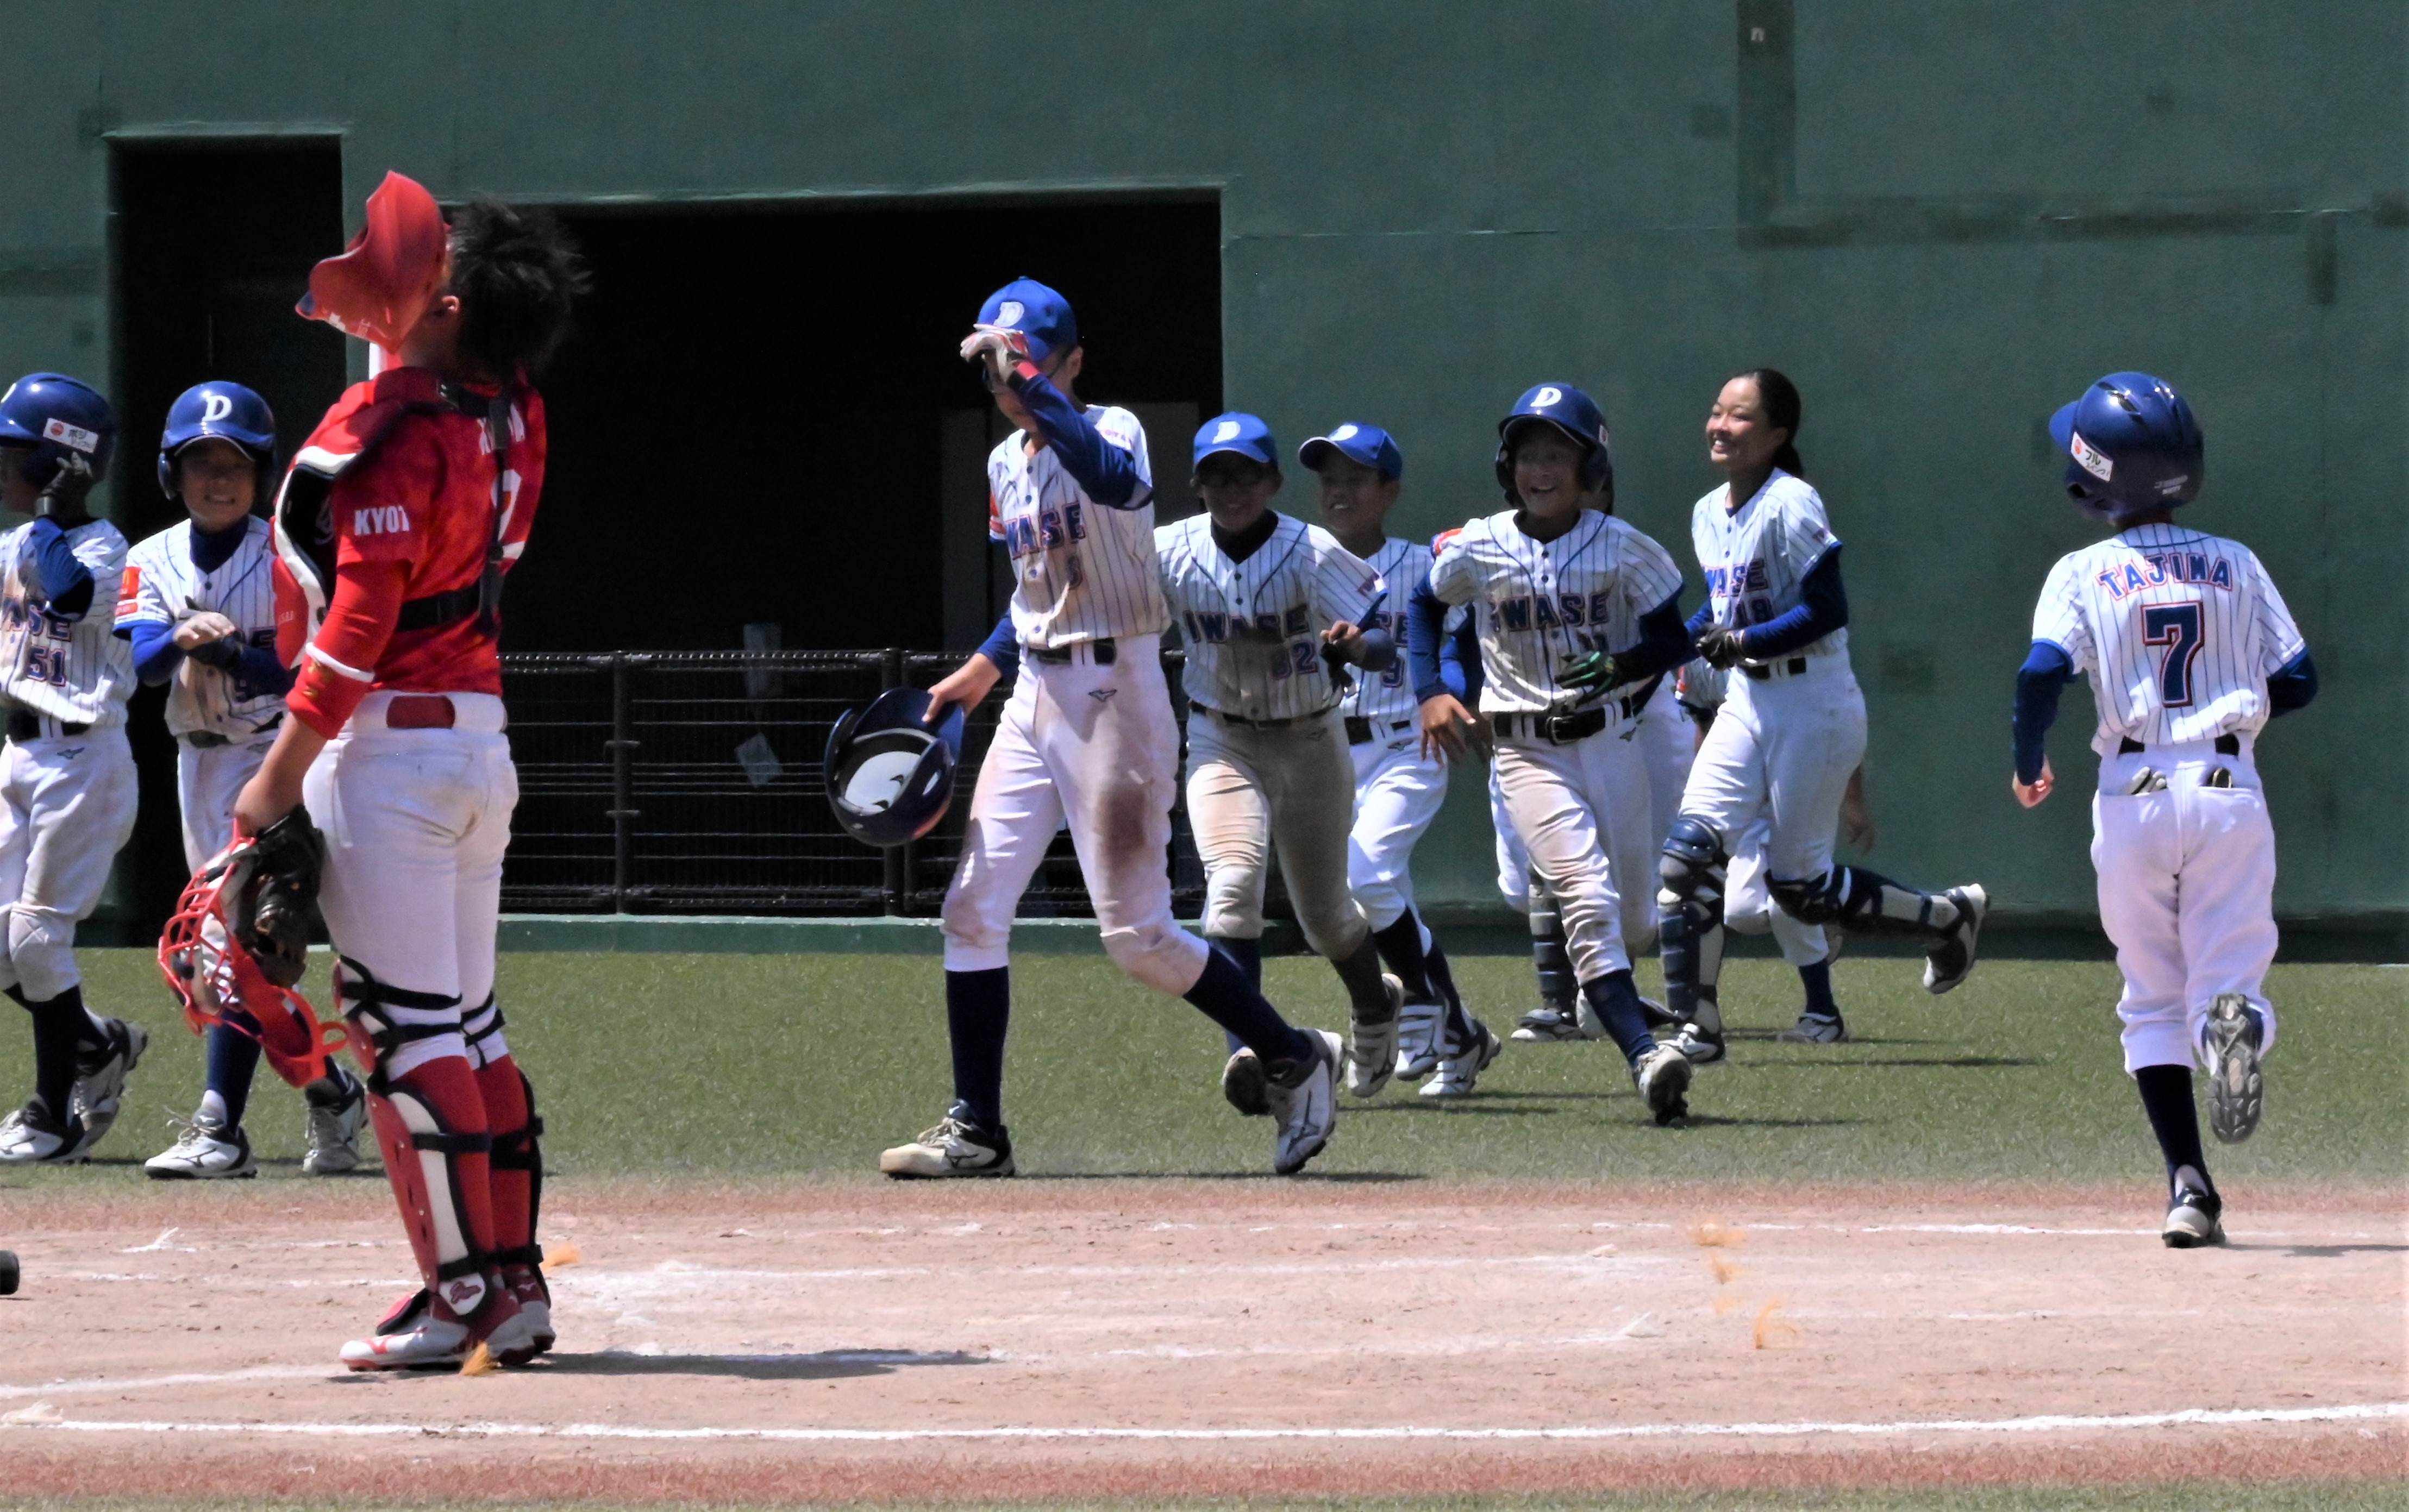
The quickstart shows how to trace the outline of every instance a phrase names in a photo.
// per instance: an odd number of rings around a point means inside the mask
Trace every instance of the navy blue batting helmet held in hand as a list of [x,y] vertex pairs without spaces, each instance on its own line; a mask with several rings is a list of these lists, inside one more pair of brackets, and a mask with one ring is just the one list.
[[883,693],[864,710],[845,712],[831,730],[823,763],[828,797],[840,824],[859,842],[879,848],[897,846],[929,833],[949,808],[961,747],[964,715],[956,706],[933,727],[926,723],[930,698],[923,689],[895,688]]
[[253,459],[259,469],[259,498],[265,500],[272,490],[277,452],[274,413],[265,399],[255,392],[238,383],[212,381],[190,387],[170,406],[160,445],[156,472],[161,488],[171,499],[178,497],[175,462],[181,450],[202,439],[216,439],[231,442]]
[[58,373],[37,372],[20,378],[0,397],[0,445],[31,449],[32,454],[23,464],[25,478],[37,486],[49,484],[63,459],[71,453],[81,456],[96,482],[106,477],[117,427],[112,407],[95,389],[79,380]]
[[1610,494],[1612,472],[1608,427],[1601,410],[1583,391],[1565,383],[1541,383],[1528,390],[1498,425],[1500,440],[1495,458],[1495,474],[1507,504],[1521,504],[1513,480],[1513,451],[1517,436],[1529,425],[1545,425],[1556,428],[1582,449],[1585,457],[1580,479],[1585,491]]
[[2197,497],[2204,473],[2204,440],[2188,403],[2169,382],[2146,373],[2121,370],[2099,379],[2076,400],[2059,409],[2049,423],[2051,438],[2069,459],[2063,480],[2069,494],[2089,515],[2113,524],[2133,515],[2183,504]]

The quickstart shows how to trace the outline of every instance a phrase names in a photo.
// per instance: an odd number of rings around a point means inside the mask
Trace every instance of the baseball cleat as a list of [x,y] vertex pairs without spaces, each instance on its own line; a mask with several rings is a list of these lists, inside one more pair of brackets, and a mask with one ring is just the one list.
[[1268,1090],[1268,1080],[1260,1058],[1251,1048],[1242,1047],[1229,1057],[1221,1077],[1221,1087],[1225,1101],[1243,1116],[1269,1116],[1272,1112]]
[[1652,1031],[1678,1030],[1683,1021],[1662,1002],[1640,996],[1638,1001],[1646,1021]]
[[[2225,1236],[2221,1222],[2221,1199],[2203,1186],[2185,1180],[2174,1188],[2162,1231],[2162,1241],[2168,1248],[2189,1248],[2224,1244]],[[2194,1174],[2187,1166],[2181,1174]]]
[[1335,1090],[1337,1070],[1346,1053],[1337,1035],[1325,1030],[1305,1030],[1314,1053],[1302,1065],[1284,1069],[1287,1076],[1267,1076],[1267,1093],[1273,1116],[1277,1120],[1273,1168],[1277,1175],[1296,1174],[1328,1145],[1334,1131],[1337,1112]]
[[1726,1053],[1725,1038],[1719,1004],[1713,998],[1702,995],[1695,1004],[1695,1018],[1681,1025],[1673,1043],[1694,1067],[1716,1063],[1724,1059]]
[[540,1318],[525,1303],[515,1303],[512,1309],[492,1331],[483,1341],[497,1361],[505,1366],[523,1366],[552,1347],[555,1341],[547,1303],[536,1303]]
[[503,1271],[503,1282],[518,1304],[528,1339],[525,1352],[515,1359],[504,1357],[503,1363],[515,1365],[552,1350],[557,1339],[550,1314],[548,1289],[536,1266],[510,1266]]
[[2212,1131],[2221,1144],[2237,1144],[2247,1140],[2258,1126],[2263,1111],[2263,1080],[2259,1054],[2264,1039],[2264,1019],[2242,993],[2227,993],[2216,996],[2202,1024],[2202,1057],[2210,1076],[2209,1114]]
[[892,1179],[914,1179],[957,1177],[1009,1177],[1017,1173],[1007,1130],[988,1130],[961,1117],[959,1104],[915,1141],[882,1152],[879,1170]]
[[1978,884],[1945,890],[1941,895],[1957,909],[1958,917],[1942,942],[1928,953],[1924,981],[1926,991],[1937,995],[1946,993],[1964,982],[1975,965],[1978,936],[1987,912],[1987,892]]
[[156,1180],[217,1180],[256,1177],[259,1168],[246,1136],[240,1129],[228,1130],[221,1120],[196,1114],[186,1125],[171,1147],[145,1162],[145,1174]]
[[126,1080],[147,1049],[149,1035],[145,1027],[114,1017],[101,1020],[108,1042],[104,1047],[79,1061],[69,1111],[82,1125],[81,1151],[89,1154],[116,1122]]
[[1832,1044],[1846,1041],[1849,1037],[1843,1018],[1802,1013],[1796,1024],[1775,1036],[1777,1043],[1798,1044]]
[[1420,1088],[1420,1096],[1436,1099],[1461,1098],[1473,1092],[1478,1078],[1501,1054],[1504,1043],[1477,1018],[1469,1020],[1472,1032],[1467,1042],[1449,1044],[1435,1072]]
[[1643,1057],[1633,1071],[1635,1085],[1661,1127],[1687,1116],[1685,1094],[1693,1075],[1691,1060],[1674,1044],[1660,1044]]
[[[366,1117],[365,1092],[356,1081],[345,1075],[339,1083],[331,1076],[304,1089],[308,1106],[308,1150],[301,1164],[305,1174],[330,1175],[351,1172],[361,1164],[358,1141]],[[320,1089],[326,1086],[333,1094],[332,1101],[320,1101],[330,1094]]]
[[345,1343],[340,1351],[341,1363],[355,1372],[456,1367],[465,1361],[474,1342],[468,1325],[422,1313],[411,1326],[394,1332],[380,1332],[368,1338]]
[[88,1143],[73,1120],[61,1120],[52,1116],[38,1096],[0,1120],[0,1164],[71,1164],[82,1161]]
[[1430,1074],[1440,1060],[1446,1004],[1434,1002],[1407,1002],[1400,1011],[1398,1048],[1395,1075],[1411,1080]]
[[1515,1041],[1526,1043],[1553,1043],[1583,1040],[1590,1037],[1580,1033],[1578,1012],[1554,1003],[1548,1003],[1522,1015],[1510,1037]]
[[1375,1096],[1385,1087],[1395,1070],[1404,997],[1403,985],[1397,977],[1384,973],[1380,979],[1386,997],[1387,1017],[1383,1022],[1368,1023],[1350,1015],[1349,1044],[1345,1070],[1349,1093],[1361,1099]]

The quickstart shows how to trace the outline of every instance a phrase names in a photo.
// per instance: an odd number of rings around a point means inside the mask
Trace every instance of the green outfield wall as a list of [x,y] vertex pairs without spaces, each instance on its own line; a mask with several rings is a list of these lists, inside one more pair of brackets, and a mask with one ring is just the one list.
[[[2208,432],[2208,490],[2186,517],[2261,553],[2315,647],[2324,697],[2270,734],[2261,756],[2282,845],[2279,908],[2290,917],[2398,916],[2409,902],[2404,737],[2404,357],[2409,354],[2409,10],[2394,0],[2090,4],[2056,0],[1500,0],[751,3],[228,3],[19,0],[10,7],[0,128],[10,156],[0,224],[0,365],[104,372],[113,359],[111,161],[150,142],[284,135],[339,137],[349,214],[388,166],[452,198],[481,192],[573,205],[1024,203],[1097,195],[1206,197],[1219,204],[1222,397],[1297,439],[1347,415],[1390,425],[1410,459],[1403,524],[1423,532],[1498,507],[1490,464],[1495,417],[1530,382],[1563,378],[1591,388],[1611,418],[1623,513],[1688,560],[1687,508],[1710,483],[1698,428],[1721,378],[1743,365],[1784,367],[1807,396],[1802,448],[1847,550],[1854,662],[1869,703],[1878,865],[1934,884],[1981,876],[2009,911],[2062,915],[2088,907],[2086,698],[2070,693],[2056,755],[2066,795],[2029,815],[2008,794],[2006,711],[2043,571],[2088,533],[2059,492],[2043,418],[2105,369],[2150,368],[2185,389]],[[1417,870],[1432,900],[1478,902],[1493,890],[1483,794],[1458,792]],[[708,374],[680,374],[674,421],[709,428]],[[846,513],[880,503],[798,492],[774,507]],[[749,299],[844,297],[802,288],[743,291],[726,314],[741,333]],[[844,440],[800,415],[780,443],[803,453]],[[575,501],[554,499],[538,540],[579,529]],[[994,278],[1046,273],[997,245]],[[138,441],[115,486],[148,487]]]

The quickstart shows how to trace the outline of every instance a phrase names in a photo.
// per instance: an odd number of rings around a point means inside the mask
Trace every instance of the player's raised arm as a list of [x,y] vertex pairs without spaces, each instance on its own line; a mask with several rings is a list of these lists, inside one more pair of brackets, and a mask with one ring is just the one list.
[[1452,532],[1438,539],[1438,558],[1430,576],[1416,583],[1406,604],[1407,652],[1409,671],[1421,707],[1422,755],[1452,762],[1477,754],[1479,727],[1477,717],[1449,684],[1440,657],[1450,603],[1442,595],[1442,583],[1468,600],[1474,589],[1470,577],[1460,569],[1448,570]]
[[1152,489],[1142,431],[1107,434],[1078,401],[1073,389],[1084,360],[1075,318],[1068,302],[1046,285],[1025,279],[1005,286],[991,297],[960,350],[963,359],[981,363],[985,381],[1009,419],[1050,448],[1091,501],[1112,509],[1136,509],[1151,501]]

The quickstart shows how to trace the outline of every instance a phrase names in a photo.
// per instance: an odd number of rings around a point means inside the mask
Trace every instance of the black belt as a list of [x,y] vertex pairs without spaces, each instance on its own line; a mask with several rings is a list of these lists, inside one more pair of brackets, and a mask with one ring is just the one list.
[[[2212,747],[2217,756],[2237,756],[2241,754],[2238,736],[2229,733],[2215,737]],[[2121,741],[2118,752],[2120,756],[2139,755],[2147,749],[2144,743],[2127,738]]]
[[1598,707],[1568,714],[1522,712],[1501,713],[1489,716],[1494,733],[1501,738],[1525,737],[1560,744],[1575,743],[1605,729],[1608,716],[1603,707]]
[[[1808,670],[1808,659],[1803,656],[1790,658],[1784,665],[1786,672],[1791,676],[1803,675]],[[1758,681],[1769,680],[1772,674],[1772,668],[1743,665],[1739,669],[1749,677]]]
[[[43,727],[44,717],[19,708],[7,712],[6,732],[8,740],[21,742],[46,738]],[[72,738],[83,735],[92,727],[89,723],[57,722],[58,738]]]
[[1027,648],[1027,654],[1031,660],[1050,665],[1065,665],[1075,660],[1078,644],[1084,643],[1091,648],[1091,659],[1096,666],[1111,666],[1118,660],[1115,641],[1108,638],[1053,648]]
[[1317,723],[1324,716],[1320,714],[1272,719],[1253,719],[1232,714],[1211,706],[1191,702],[1192,708],[1229,725],[1255,729],[1273,730]]
[[1350,745],[1368,743],[1385,734],[1402,731],[1414,727],[1414,722],[1409,720],[1391,721],[1378,721],[1366,716],[1350,716],[1345,717],[1345,726]]

